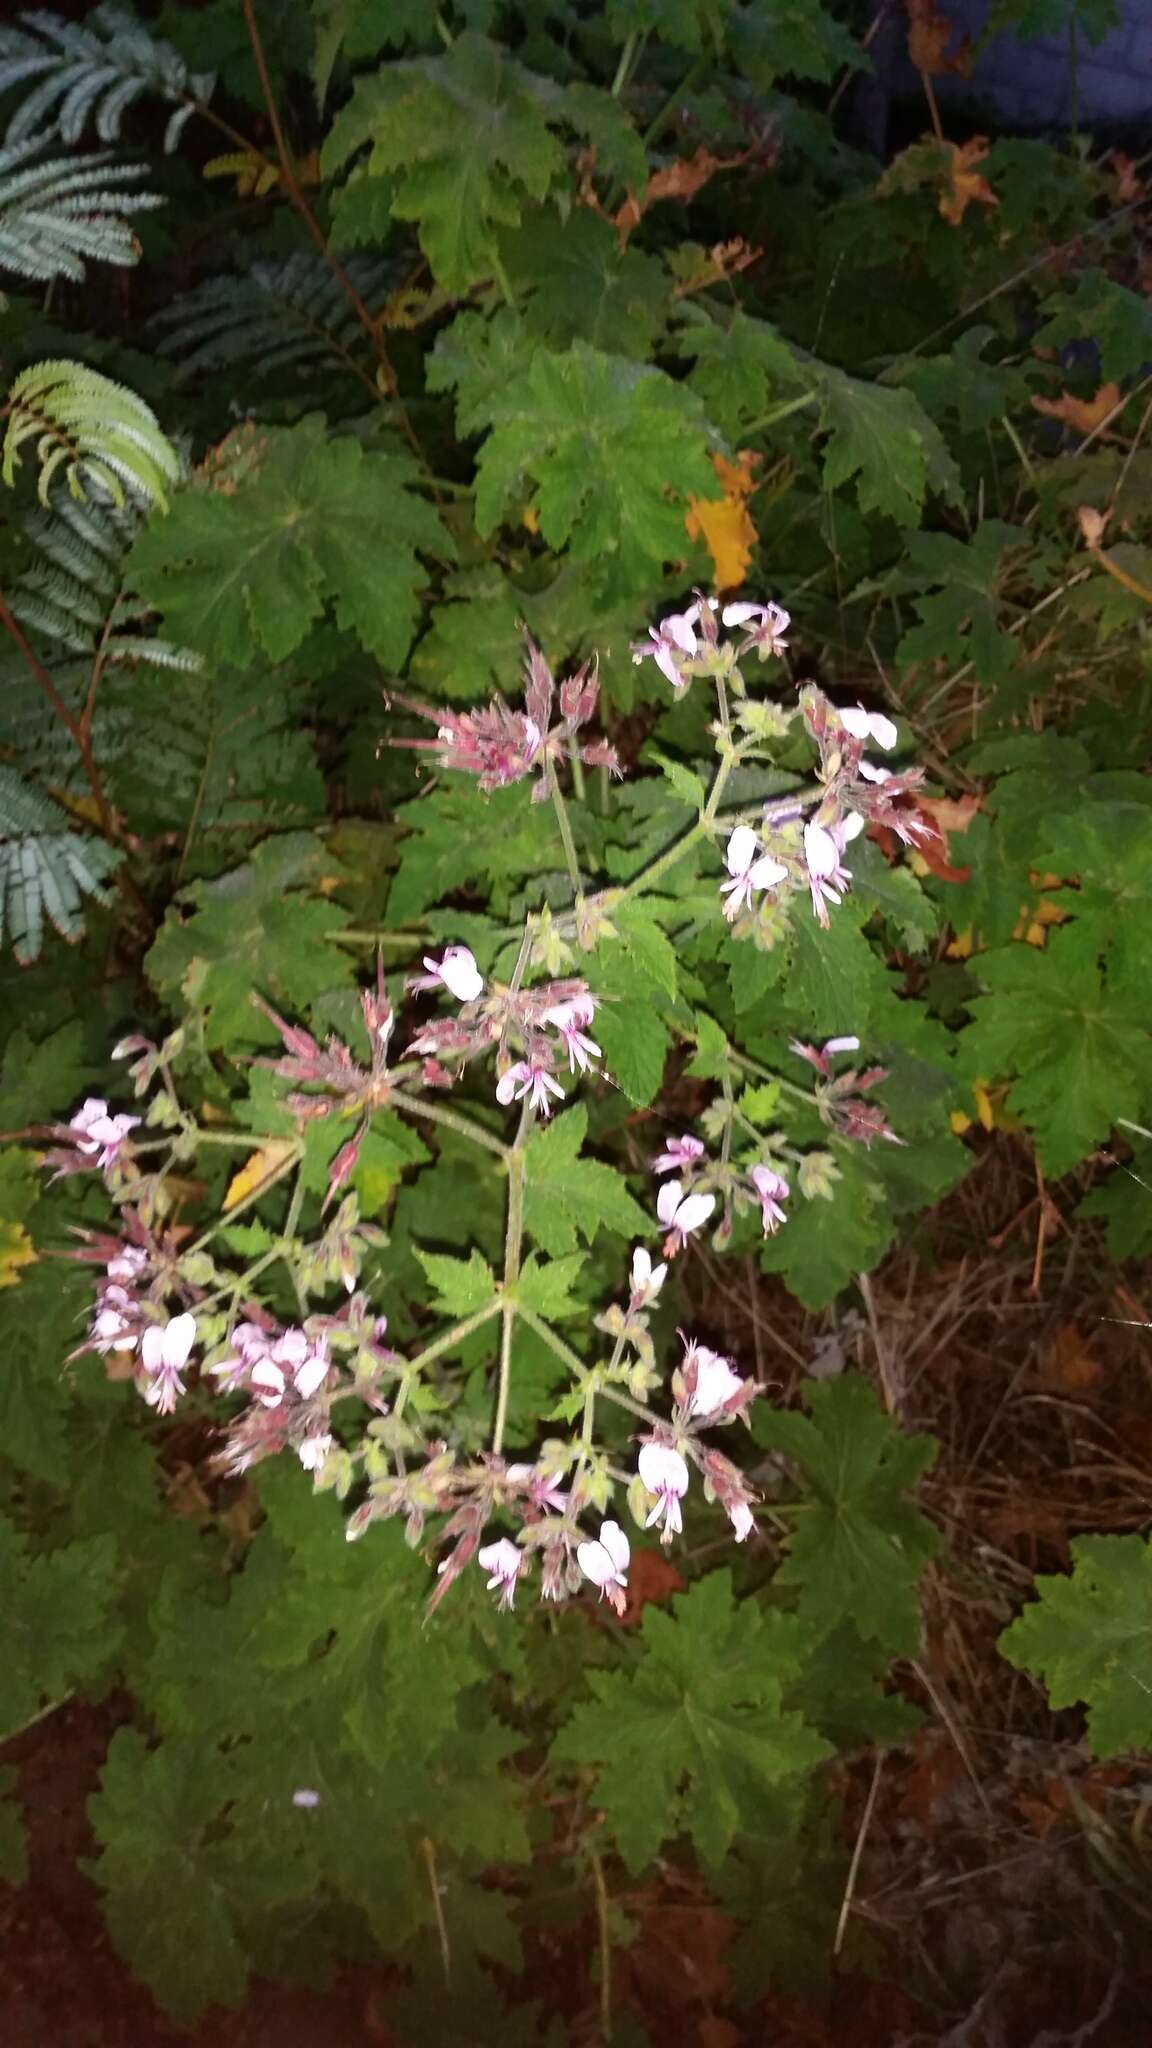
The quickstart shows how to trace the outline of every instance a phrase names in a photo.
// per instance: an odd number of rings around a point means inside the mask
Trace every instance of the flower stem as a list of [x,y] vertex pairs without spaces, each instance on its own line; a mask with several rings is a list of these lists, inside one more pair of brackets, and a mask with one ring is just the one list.
[[559,829],[569,875],[578,905],[583,901],[583,891],[576,849],[566,805],[555,770],[555,764],[550,762],[548,766],[548,786]]
[[517,1312],[515,1293],[519,1278],[523,1235],[525,1179],[524,1140],[531,1126],[530,1104],[525,1102],[516,1141],[508,1157],[508,1195],[504,1258],[501,1343],[496,1408],[493,1427],[492,1452],[497,1457],[502,1451],[510,1393],[512,1340]]
[[[301,1165],[304,1147],[299,1146],[281,1162],[271,1174],[231,1209],[219,1216],[188,1248],[188,1254],[204,1248],[221,1229],[232,1224],[266,1195],[291,1172]],[[258,1146],[259,1140],[254,1136],[253,1143]]]
[[543,1318],[522,1303],[517,1305],[516,1312],[528,1327],[575,1373],[583,1378],[588,1370],[587,1364]]
[[480,1125],[461,1113],[410,1095],[407,1091],[392,1089],[391,1102],[413,1115],[452,1130],[502,1159],[510,1159],[512,1149]]
[[[495,1317],[502,1310],[502,1303],[499,1296],[494,1295],[483,1307],[455,1324],[418,1353],[413,1359],[405,1361],[403,1369],[403,1382],[409,1387],[424,1367],[433,1362]],[[394,1408],[394,1413],[399,1412],[403,1404],[399,1399]]]

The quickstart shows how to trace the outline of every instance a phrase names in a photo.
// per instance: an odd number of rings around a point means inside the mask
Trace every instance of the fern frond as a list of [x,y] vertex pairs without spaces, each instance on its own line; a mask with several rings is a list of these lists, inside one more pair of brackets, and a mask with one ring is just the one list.
[[80,25],[43,11],[24,13],[20,27],[0,28],[0,94],[27,81],[38,81],[18,107],[8,131],[8,141],[17,142],[36,133],[57,132],[66,143],[76,142],[91,119],[102,142],[118,139],[126,110],[147,93],[176,106],[165,133],[165,151],[174,149],[186,120],[213,94],[215,74],[192,74],[174,45],[154,38],[136,18],[114,6],[101,5]]
[[31,785],[13,769],[0,765],[0,944],[7,938],[20,964],[30,964],[41,952],[46,919],[66,940],[75,941],[83,930],[83,898],[107,901],[106,879],[123,856],[103,841],[75,833],[63,808]]
[[[321,257],[311,250],[296,252],[281,263],[258,262],[243,276],[212,277],[155,316],[151,325],[162,334],[161,352],[181,362],[180,378],[187,378],[199,371],[243,366],[255,377],[289,368],[300,370],[322,363],[347,363],[363,339],[359,320],[343,289]],[[376,258],[353,257],[346,260],[346,271],[362,300],[370,306],[393,282],[393,264]]]
[[32,162],[44,148],[41,140],[0,148],[0,269],[40,282],[62,275],[79,282],[86,276],[86,261],[95,260],[130,268],[139,260],[140,247],[127,217],[163,204],[160,194],[125,189],[146,173],[146,166],[116,164],[107,153]]
[[166,487],[180,476],[180,462],[149,407],[133,392],[81,364],[53,360],[30,366],[15,378],[7,397],[8,423],[3,446],[3,480],[10,485],[24,445],[33,440],[41,467],[38,496],[46,505],[54,478],[62,471],[75,498],[94,486],[122,504],[126,494],[142,502],[166,507]]

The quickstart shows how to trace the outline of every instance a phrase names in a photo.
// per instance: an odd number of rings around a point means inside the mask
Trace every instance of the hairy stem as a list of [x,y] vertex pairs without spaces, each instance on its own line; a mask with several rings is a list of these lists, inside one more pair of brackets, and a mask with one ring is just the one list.
[[407,1111],[414,1116],[450,1129],[505,1161],[511,1157],[511,1148],[485,1128],[460,1112],[409,1094],[406,1090],[393,1088],[391,1098],[392,1105]]
[[97,810],[101,830],[108,839],[115,841],[120,837],[116,829],[114,814],[106,796],[91,746],[90,735],[84,721],[73,714],[57,687],[49,671],[34,651],[0,590],[0,624],[12,639],[37,685],[77,747]]
[[583,901],[583,891],[576,849],[566,804],[558,779],[554,763],[550,762],[548,766],[548,786],[562,842],[569,876],[578,905]]
[[531,1107],[526,1101],[515,1144],[508,1157],[508,1194],[504,1257],[501,1343],[496,1408],[493,1427],[492,1454],[499,1457],[502,1450],[511,1384],[511,1349],[516,1316],[519,1311],[515,1299],[516,1286],[519,1279],[523,1236],[525,1177],[524,1141],[531,1126]]

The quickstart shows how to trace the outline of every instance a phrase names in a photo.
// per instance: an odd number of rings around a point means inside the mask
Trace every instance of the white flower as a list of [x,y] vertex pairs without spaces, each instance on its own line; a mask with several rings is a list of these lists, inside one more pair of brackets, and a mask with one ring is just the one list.
[[124,1114],[109,1115],[107,1102],[100,1098],[87,1098],[72,1118],[67,1128],[72,1135],[77,1149],[83,1156],[94,1159],[103,1171],[115,1162],[121,1147],[131,1130],[140,1124],[141,1118]]
[[441,985],[461,1003],[473,1001],[479,997],[485,985],[472,952],[463,945],[448,946],[441,961],[429,956],[424,956],[423,964],[428,971],[427,978],[422,978],[413,986],[426,987]]
[[108,1261],[106,1272],[109,1281],[130,1284],[139,1278],[149,1264],[149,1254],[143,1247],[127,1243],[122,1245]]
[[191,1313],[184,1313],[172,1318],[166,1325],[152,1324],[144,1331],[140,1344],[140,1365],[150,1382],[144,1393],[145,1401],[161,1414],[172,1413],[178,1396],[186,1390],[181,1375],[197,1336],[196,1319]]
[[736,1502],[727,1509],[733,1529],[735,1541],[742,1542],[751,1534],[755,1525],[751,1507],[746,1502]]
[[690,1235],[701,1228],[716,1207],[716,1196],[708,1193],[685,1194],[681,1182],[675,1179],[665,1182],[659,1192],[657,1203],[658,1218],[670,1231],[664,1245],[664,1252],[667,1257],[675,1256]]
[[881,784],[892,779],[892,772],[886,768],[872,764],[866,758],[861,758],[857,765],[857,772],[862,778],[875,784]]
[[662,1289],[667,1273],[667,1265],[662,1263],[654,1267],[649,1252],[643,1247],[636,1247],[633,1252],[631,1264],[631,1294],[630,1307],[635,1310],[646,1308],[656,1301]]
[[512,1608],[517,1580],[527,1565],[526,1553],[508,1538],[501,1538],[477,1550],[477,1561],[482,1570],[490,1574],[487,1582],[488,1590],[500,1589],[500,1609]]
[[732,921],[744,907],[751,907],[754,892],[775,886],[788,877],[788,867],[769,856],[761,854],[756,833],[749,825],[735,827],[730,837],[725,857],[725,863],[731,879],[721,885],[721,894],[728,899],[724,906],[724,916]]
[[333,1439],[330,1433],[323,1432],[304,1438],[298,1447],[298,1456],[302,1467],[309,1471],[316,1471],[321,1467],[332,1445]]
[[609,1520],[601,1523],[599,1540],[582,1542],[577,1548],[577,1563],[584,1577],[599,1588],[601,1596],[609,1601],[618,1615],[623,1614],[627,1584],[627,1573],[630,1560],[630,1544],[625,1533],[617,1522]]
[[865,828],[863,818],[857,813],[852,813],[830,827],[824,827],[811,820],[804,828],[804,846],[814,912],[823,927],[828,925],[827,903],[840,905],[843,890],[851,880],[851,872],[842,864],[845,846]]
[[699,649],[695,626],[700,616],[700,605],[694,605],[682,614],[669,614],[656,628],[650,628],[648,642],[633,643],[632,652],[635,665],[650,655],[678,695],[686,689],[691,679],[683,674],[683,659],[694,657]]
[[687,1414],[691,1416],[708,1416],[714,1414],[743,1389],[744,1382],[733,1368],[730,1361],[707,1347],[692,1342],[687,1345],[683,1368],[685,1373],[691,1365],[695,1365],[695,1380],[692,1394],[687,1404]]
[[529,1098],[533,1107],[546,1118],[550,1115],[552,1106],[550,1095],[564,1100],[564,1089],[549,1070],[538,1063],[522,1060],[512,1065],[497,1083],[496,1096],[499,1103],[505,1107],[514,1100]]
[[764,604],[740,601],[726,605],[721,614],[723,624],[729,628],[750,626],[749,644],[755,646],[761,655],[781,656],[786,650],[785,636],[790,625],[790,613],[771,601]]
[[666,1544],[682,1529],[681,1500],[689,1485],[689,1469],[681,1454],[669,1446],[648,1442],[641,1449],[638,1461],[639,1476],[646,1489],[656,1496],[656,1504],[648,1516],[645,1526],[649,1527],[658,1522],[662,1524],[661,1541]]
[[294,1382],[297,1393],[304,1399],[309,1399],[319,1390],[327,1376],[330,1365],[325,1342],[322,1338],[295,1371]]
[[601,1057],[601,1047],[586,1034],[583,1028],[592,1022],[596,1007],[596,999],[588,994],[554,1006],[544,1013],[544,1020],[556,1028],[568,1052],[570,1072],[587,1071],[593,1060]]
[[852,736],[863,741],[870,738],[887,751],[893,750],[898,740],[898,730],[894,722],[884,714],[867,712],[862,705],[838,710],[838,715],[841,723]]
[[787,1221],[786,1213],[781,1204],[788,1197],[789,1185],[785,1178],[765,1164],[759,1164],[749,1169],[749,1178],[755,1189],[761,1204],[763,1230],[765,1235],[774,1233],[777,1227]]
[[139,1334],[138,1328],[133,1327],[132,1318],[136,1312],[136,1305],[125,1289],[117,1285],[111,1285],[104,1289],[90,1327],[90,1338],[94,1351],[103,1356],[112,1350],[129,1351],[136,1348]]
[[309,1810],[317,1808],[321,1802],[321,1794],[314,1789],[304,1787],[292,1792],[292,1805],[302,1809]]
[[549,1506],[561,1514],[567,1509],[568,1497],[555,1478],[546,1472],[539,1472],[535,1466],[521,1462],[509,1464],[504,1477],[512,1484],[526,1488],[533,1503],[538,1507]]

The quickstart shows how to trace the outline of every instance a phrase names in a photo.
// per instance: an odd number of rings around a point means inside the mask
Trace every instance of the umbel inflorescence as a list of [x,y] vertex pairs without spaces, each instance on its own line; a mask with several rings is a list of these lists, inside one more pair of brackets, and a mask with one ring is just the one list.
[[[698,600],[653,627],[633,658],[654,661],[677,697],[698,683],[714,690],[716,767],[696,824],[624,886],[588,893],[580,873],[562,780],[574,759],[620,773],[614,745],[587,734],[600,700],[595,663],[556,685],[538,649],[529,646],[524,710],[499,701],[462,714],[410,707],[438,724],[429,748],[441,769],[472,777],[482,793],[531,776],[534,799],[551,804],[574,890],[568,913],[529,913],[506,980],[485,972],[464,942],[425,955],[405,985],[406,1003],[439,1002],[403,1039],[383,969],[360,996],[369,1057],[281,1017],[252,992],[281,1042],[264,1060],[292,1126],[245,1200],[265,1202],[281,1182],[290,1198],[283,1226],[243,1271],[229,1264],[219,1216],[194,1239],[172,1227],[167,1181],[204,1147],[244,1138],[196,1123],[172,1079],[180,1032],[160,1047],[139,1036],[121,1042],[140,1108],[132,1114],[90,1097],[58,1131],[46,1161],[59,1173],[99,1171],[121,1216],[116,1232],[87,1234],[79,1256],[98,1271],[85,1351],[100,1355],[162,1417],[187,1398],[221,1408],[219,1466],[232,1474],[290,1450],[320,1488],[350,1502],[348,1537],[398,1514],[413,1546],[431,1537],[442,1552],[434,1601],[473,1563],[506,1608],[527,1579],[550,1601],[590,1586],[620,1611],[627,1595],[630,1544],[612,1501],[622,1491],[633,1522],[675,1539],[692,1485],[723,1511],[738,1543],[754,1532],[756,1496],[738,1464],[715,1445],[716,1434],[746,1420],[760,1388],[730,1360],[687,1334],[668,1377],[658,1364],[651,1322],[672,1262],[703,1232],[722,1250],[741,1216],[755,1218],[765,1236],[788,1229],[792,1204],[826,1197],[838,1173],[833,1155],[750,1123],[727,1082],[694,1129],[669,1137],[652,1159],[651,1240],[633,1248],[627,1285],[574,1347],[528,1294],[523,1240],[533,1235],[529,1146],[574,1089],[612,1087],[596,1031],[602,999],[582,975],[542,974],[558,943],[592,952],[620,909],[696,847],[711,844],[718,869],[716,911],[737,938],[770,944],[788,918],[811,917],[824,929],[851,885],[851,845],[871,826],[913,845],[926,828],[914,803],[919,771],[892,772],[867,753],[897,746],[893,721],[859,706],[838,708],[812,683],[789,704],[750,695],[741,665],[776,660],[785,648],[789,617],[778,605]],[[388,1316],[362,1277],[385,1234],[361,1216],[353,1179],[375,1116],[385,1112],[448,1128],[475,1143],[505,1184],[505,1264],[459,1317],[414,1354],[389,1343]],[[817,1046],[793,1042],[814,1083],[783,1082],[839,1140],[898,1142],[873,1094],[885,1070],[851,1064],[860,1042],[851,1032]],[[521,1323],[552,1349],[571,1373],[570,1434],[541,1435],[532,1459],[505,1456],[514,1331]],[[430,1371],[486,1326],[493,1336],[493,1419],[485,1449],[454,1440],[451,1397],[424,1398]],[[812,784],[735,815],[720,808],[734,768],[769,759],[799,720],[816,754]],[[334,1119],[349,1131],[330,1159],[317,1235],[300,1233],[309,1130]],[[625,1470],[597,1438],[597,1412],[605,1400],[633,1419],[634,1462]],[[515,1120],[509,1136],[447,1100],[469,1079]],[[295,1321],[275,1314],[265,1296],[286,1269],[299,1309]]]

